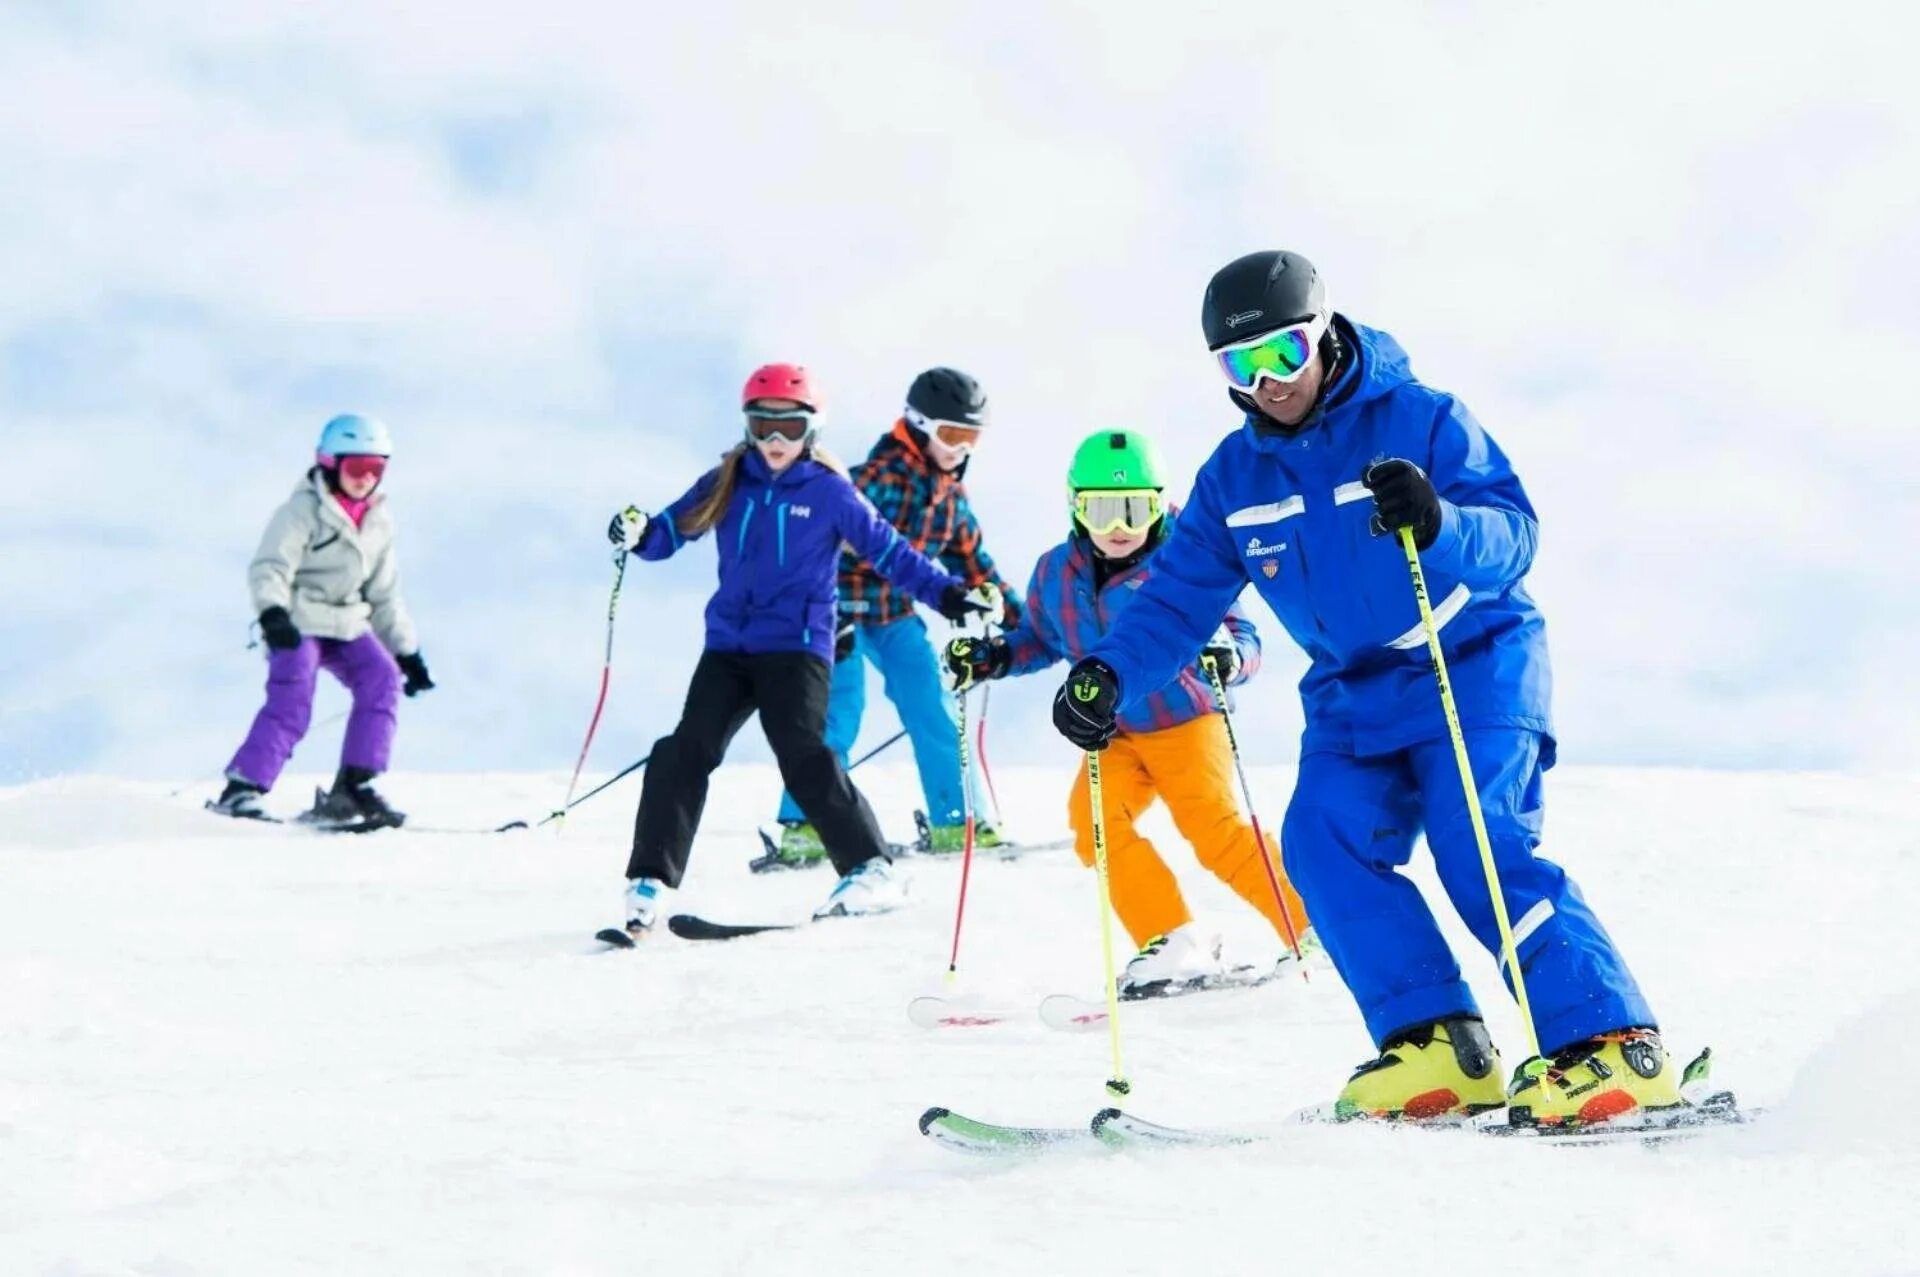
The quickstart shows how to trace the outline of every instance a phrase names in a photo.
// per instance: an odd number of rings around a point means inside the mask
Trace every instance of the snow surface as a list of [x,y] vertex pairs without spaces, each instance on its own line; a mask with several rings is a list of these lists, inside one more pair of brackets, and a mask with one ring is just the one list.
[[[958,866],[914,862],[914,908],[722,945],[655,939],[634,953],[595,953],[590,933],[614,921],[636,786],[627,781],[553,830],[494,836],[407,831],[359,839],[224,822],[194,810],[205,790],[75,778],[0,790],[0,1274],[139,1274],[1278,1273],[1483,1272],[1886,1273],[1916,1270],[1912,1209],[1920,1194],[1920,1109],[1911,1093],[1920,1038],[1920,788],[1912,780],[1564,769],[1550,778],[1550,850],[1573,870],[1631,959],[1678,1052],[1713,1044],[1718,1081],[1775,1110],[1771,1121],[1670,1148],[1565,1149],[1398,1130],[1280,1128],[1287,1111],[1328,1097],[1370,1048],[1334,976],[1127,1010],[1123,1023],[1136,1112],[1157,1121],[1272,1129],[1256,1147],[1113,1154],[1096,1148],[1018,1164],[963,1159],[920,1138],[914,1120],[931,1103],[997,1121],[1077,1124],[1103,1103],[1107,1039],[1050,1033],[1033,1017],[992,1029],[927,1033],[907,1024],[905,1002],[942,986]],[[975,866],[960,986],[987,1002],[1029,1009],[1048,991],[1095,992],[1099,977],[1095,884],[1066,851]],[[679,907],[732,921],[803,917],[831,886],[824,870],[755,878],[743,868],[776,791],[767,768],[724,769]],[[396,776],[386,790],[421,825],[482,827],[547,810],[565,785],[555,776]],[[1158,812],[1151,823],[1196,906],[1245,961],[1278,951],[1255,916],[1201,874]],[[1062,832],[1066,772],[1035,769],[997,777],[1016,832],[1034,839]],[[1516,1015],[1456,925],[1452,931],[1511,1065],[1524,1050]],[[904,835],[917,789],[901,760],[860,773],[889,827]],[[1255,778],[1276,824],[1290,776],[1276,768]],[[291,811],[307,788],[289,779],[273,799]]]

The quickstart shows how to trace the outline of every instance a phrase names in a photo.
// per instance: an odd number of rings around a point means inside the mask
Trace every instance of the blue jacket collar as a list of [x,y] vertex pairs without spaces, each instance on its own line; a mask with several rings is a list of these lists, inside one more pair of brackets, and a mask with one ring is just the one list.
[[1308,421],[1288,435],[1262,425],[1267,419],[1256,411],[1243,416],[1241,431],[1254,450],[1274,454],[1302,441],[1320,438],[1334,430],[1361,405],[1412,379],[1409,359],[1397,340],[1383,330],[1365,327],[1336,312],[1333,320],[1350,355],[1332,386],[1326,388]]
[[824,467],[808,452],[778,474],[774,474],[757,448],[749,445],[742,459],[741,469],[744,476],[757,485],[770,487],[796,484],[825,471]]

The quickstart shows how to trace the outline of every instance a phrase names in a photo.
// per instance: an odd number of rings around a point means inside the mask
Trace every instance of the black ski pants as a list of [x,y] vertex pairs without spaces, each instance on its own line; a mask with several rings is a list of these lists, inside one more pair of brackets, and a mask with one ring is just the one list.
[[841,874],[887,851],[876,817],[823,737],[832,668],[812,652],[725,653],[704,651],[695,669],[680,722],[673,733],[655,742],[645,774],[627,876],[659,878],[670,887],[680,886],[708,794],[710,775],[720,764],[734,736],[756,709],[786,786],[821,837],[834,866]]

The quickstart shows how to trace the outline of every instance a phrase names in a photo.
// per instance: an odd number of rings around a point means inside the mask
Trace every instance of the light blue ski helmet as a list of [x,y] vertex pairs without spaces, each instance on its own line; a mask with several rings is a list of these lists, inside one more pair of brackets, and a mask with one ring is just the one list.
[[316,448],[316,462],[325,468],[332,468],[342,456],[371,456],[390,457],[392,453],[391,436],[385,424],[377,419],[357,414],[341,414],[329,420],[322,429]]

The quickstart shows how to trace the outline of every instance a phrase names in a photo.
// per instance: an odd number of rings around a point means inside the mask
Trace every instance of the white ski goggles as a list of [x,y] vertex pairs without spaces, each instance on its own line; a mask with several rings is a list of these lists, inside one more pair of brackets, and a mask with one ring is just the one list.
[[1250,393],[1263,378],[1289,384],[1301,377],[1312,359],[1320,338],[1330,326],[1330,315],[1322,314],[1308,321],[1283,328],[1219,348],[1213,352],[1223,373],[1233,388]]

